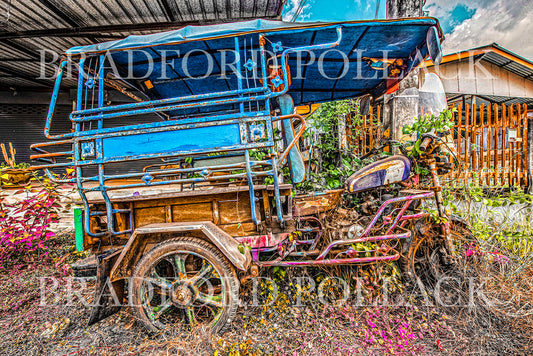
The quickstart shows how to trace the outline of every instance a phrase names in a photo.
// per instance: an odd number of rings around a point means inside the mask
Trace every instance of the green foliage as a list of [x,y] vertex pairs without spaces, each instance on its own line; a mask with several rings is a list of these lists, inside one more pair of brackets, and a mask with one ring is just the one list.
[[318,153],[312,161],[316,169],[310,172],[308,179],[298,186],[302,190],[311,190],[334,189],[343,186],[345,178],[349,177],[361,165],[361,161],[349,150],[339,150],[339,127],[343,126],[347,115],[351,115],[353,130],[346,130],[355,133],[355,126],[361,121],[361,117],[358,113],[358,104],[354,99],[324,103],[317,110],[308,120],[308,129],[304,135],[304,137],[311,140],[316,139],[313,143],[313,150]]
[[260,161],[265,159],[266,156],[267,158],[268,152],[267,154],[266,150],[258,149],[254,149],[249,151],[251,159],[258,160]]
[[3,161],[0,165],[0,169],[10,168],[19,169],[26,169],[30,167],[31,166],[29,163],[23,162],[14,164],[14,166],[12,167],[8,165],[4,162]]
[[453,127],[454,123],[453,118],[453,113],[458,110],[455,108],[443,110],[438,116],[428,114],[420,115],[412,125],[408,125],[404,126],[402,130],[403,134],[412,135],[410,134],[416,133],[420,135],[427,133],[440,133],[445,132],[449,130]]
[[434,134],[439,133],[444,133],[450,130],[454,126],[453,113],[458,110],[455,108],[443,110],[438,116],[428,114],[418,116],[412,125],[407,125],[402,128],[402,133],[406,135],[411,135],[416,134],[416,140],[408,141],[406,146],[413,146],[408,156],[418,156],[421,152],[419,148],[421,143],[421,138],[423,134],[432,133]]
[[532,263],[533,251],[533,220],[531,216],[533,212],[533,196],[520,189],[516,189],[496,191],[483,190],[478,184],[473,183],[466,187],[459,189],[444,188],[443,193],[445,207],[454,213],[460,215],[468,222],[475,237],[481,249],[488,251],[489,256],[502,255],[513,260],[523,267]]

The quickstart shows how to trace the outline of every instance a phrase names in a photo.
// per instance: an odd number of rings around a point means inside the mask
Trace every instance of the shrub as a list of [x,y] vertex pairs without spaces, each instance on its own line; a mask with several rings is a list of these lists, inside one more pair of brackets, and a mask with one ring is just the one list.
[[48,257],[47,247],[47,241],[56,234],[49,229],[51,224],[58,221],[57,209],[59,205],[53,189],[47,188],[34,192],[28,189],[16,193],[26,194],[26,198],[22,202],[12,203],[6,203],[4,198],[0,196],[0,267],[2,268],[17,263],[26,263],[35,262]]

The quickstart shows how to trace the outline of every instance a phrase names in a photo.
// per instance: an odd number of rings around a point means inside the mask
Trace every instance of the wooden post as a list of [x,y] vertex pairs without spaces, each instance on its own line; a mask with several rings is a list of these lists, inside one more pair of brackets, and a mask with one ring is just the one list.
[[494,173],[492,167],[491,169],[492,159],[491,155],[492,153],[492,131],[493,133],[492,126],[493,122],[492,113],[492,105],[488,103],[487,108],[487,156],[486,160],[487,174],[487,185],[490,186],[492,185],[492,178]]
[[465,179],[465,184],[468,184],[471,173],[471,156],[470,133],[470,106],[467,102],[465,105],[465,162],[466,166]]

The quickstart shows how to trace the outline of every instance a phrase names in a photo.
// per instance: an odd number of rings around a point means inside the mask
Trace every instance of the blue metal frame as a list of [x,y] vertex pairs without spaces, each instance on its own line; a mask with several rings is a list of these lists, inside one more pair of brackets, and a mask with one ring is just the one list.
[[[260,85],[244,88],[240,55],[236,59],[238,89],[197,95],[183,96],[105,107],[104,98],[106,56],[102,53],[79,59],[76,109],[69,115],[74,127],[74,132],[55,135],[50,134],[54,109],[67,61],[62,61],[58,73],[44,131],[46,137],[55,142],[31,145],[38,153],[32,159],[45,160],[49,164],[33,168],[44,169],[49,178],[55,181],[76,183],[85,208],[84,229],[88,235],[98,237],[109,233],[116,235],[132,233],[132,213],[127,209],[115,209],[107,191],[115,189],[183,183],[208,182],[223,179],[246,179],[248,183],[252,218],[255,224],[260,224],[255,207],[254,177],[272,176],[273,180],[278,222],[283,225],[278,173],[279,157],[286,157],[288,150],[281,154],[277,151],[274,141],[273,122],[279,119],[271,114],[270,100],[285,94],[289,86],[289,77],[287,71],[287,57],[291,52],[326,49],[337,46],[342,38],[342,26],[337,26],[337,39],[329,43],[286,49],[281,53],[283,91],[272,91],[268,83],[265,34],[259,34],[261,73]],[[223,165],[198,168],[172,168],[156,172],[150,171],[110,175],[105,173],[105,166],[111,163],[158,158],[175,159],[210,154],[221,155],[227,152],[234,152],[244,157],[243,164]],[[170,119],[166,121],[116,127],[105,127],[106,120],[171,111],[177,109],[210,107],[224,104],[238,104],[238,112],[228,113],[214,113],[204,116]],[[106,211],[92,211],[86,195],[93,190],[101,193],[106,207]],[[94,216],[107,216],[108,231],[98,232],[90,231],[90,219]],[[60,180],[51,172],[52,168],[75,166],[76,177]],[[131,228],[121,231],[116,231],[114,220],[115,214],[129,214]],[[250,150],[260,148],[270,151],[270,158],[260,161],[251,159]],[[106,181],[119,178],[140,179],[145,183],[133,183],[111,186]],[[72,150],[49,153],[44,148],[56,148],[61,145],[71,145]],[[263,126],[259,141],[250,134],[251,124],[255,130]],[[85,176],[82,168],[97,167],[97,175]],[[180,176],[174,179],[162,181],[153,180],[163,174]],[[235,36],[235,53],[241,54],[240,38]],[[256,109],[247,111],[245,103],[250,103]],[[181,174],[195,174],[200,176],[182,178]],[[88,187],[83,183],[98,182],[96,186]],[[220,176],[212,176],[212,172],[227,172]],[[97,106],[93,106],[95,90],[97,94]],[[93,96],[92,102],[88,98],[90,90]],[[217,137],[213,141],[204,136]],[[294,146],[294,141],[287,148]]]

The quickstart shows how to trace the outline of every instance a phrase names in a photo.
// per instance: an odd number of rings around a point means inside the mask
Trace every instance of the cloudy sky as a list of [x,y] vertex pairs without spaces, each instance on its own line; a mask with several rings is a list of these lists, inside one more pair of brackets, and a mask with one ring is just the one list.
[[[427,0],[424,9],[431,16],[438,18],[446,37],[443,47],[445,53],[451,53],[475,47],[484,46],[494,42],[528,59],[533,60],[533,0]],[[368,19],[379,18],[385,18],[385,0],[305,0],[304,5],[296,21],[335,21]],[[301,0],[288,0],[284,12],[284,19],[291,21]]]

